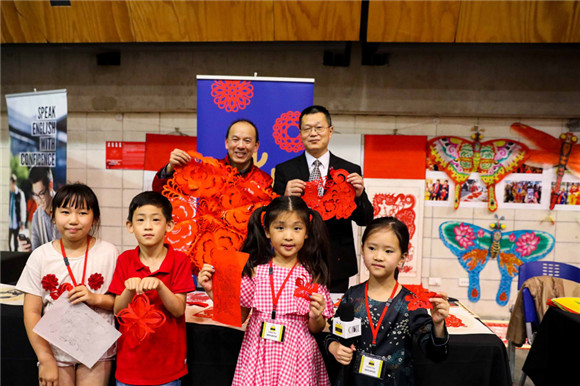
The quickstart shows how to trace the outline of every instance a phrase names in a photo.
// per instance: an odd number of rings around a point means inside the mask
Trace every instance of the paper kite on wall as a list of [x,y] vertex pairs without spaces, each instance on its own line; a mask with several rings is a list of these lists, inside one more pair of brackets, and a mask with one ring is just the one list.
[[467,271],[469,280],[468,297],[470,301],[476,302],[480,299],[481,293],[479,275],[489,260],[497,260],[498,266],[501,276],[500,283],[496,298],[496,302],[503,307],[509,301],[512,280],[518,273],[518,269],[521,264],[538,260],[544,257],[553,249],[555,241],[553,236],[543,231],[525,230],[502,232],[505,227],[501,222],[504,218],[497,219],[496,215],[497,222],[490,224],[491,231],[485,229],[473,224],[455,221],[444,222],[439,229],[440,238],[458,259],[462,267]]
[[[531,141],[539,149],[531,149],[526,164],[539,167],[548,166],[555,166],[557,169],[557,176],[555,189],[555,193],[559,192],[563,176],[566,170],[571,172],[580,178],[580,144],[576,144],[579,138],[574,134],[570,132],[562,134],[558,139],[546,133],[521,123],[515,123],[510,126],[513,130]],[[556,202],[557,194],[554,194],[550,203],[550,210],[554,209]]]
[[172,231],[167,233],[166,239],[174,248],[187,254],[192,262],[193,273],[197,274],[205,263],[211,263],[213,254],[216,248],[237,251],[246,236],[249,217],[256,208],[268,204],[276,195],[269,189],[260,186],[254,181],[241,179],[235,169],[211,157],[203,157],[200,153],[189,152],[193,159],[186,166],[176,167],[175,172],[164,188],[162,194],[171,201],[173,208],[173,218],[175,225]]
[[473,136],[474,142],[459,137],[447,136],[436,137],[427,142],[427,153],[430,160],[442,171],[446,173],[455,184],[454,206],[456,210],[459,206],[461,189],[463,184],[473,172],[479,173],[481,179],[488,190],[488,207],[491,212],[497,210],[497,203],[495,195],[495,185],[523,164],[527,156],[528,150],[527,145],[508,139],[497,139],[481,142],[482,135],[476,125]]

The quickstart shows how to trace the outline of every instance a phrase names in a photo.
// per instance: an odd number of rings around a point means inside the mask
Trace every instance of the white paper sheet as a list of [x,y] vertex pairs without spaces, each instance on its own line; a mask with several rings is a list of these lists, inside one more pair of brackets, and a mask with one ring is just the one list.
[[52,344],[65,352],[89,368],[91,368],[121,335],[115,328],[83,302],[72,306],[68,299],[66,291],[60,297],[35,326],[33,331]]

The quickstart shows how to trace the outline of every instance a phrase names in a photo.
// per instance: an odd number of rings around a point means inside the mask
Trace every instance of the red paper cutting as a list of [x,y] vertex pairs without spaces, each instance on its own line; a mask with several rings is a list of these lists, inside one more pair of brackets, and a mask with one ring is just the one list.
[[116,316],[121,326],[125,327],[125,333],[134,338],[138,344],[147,338],[150,333],[154,333],[156,329],[162,326],[166,320],[164,313],[157,309],[155,305],[151,305],[147,294],[136,294],[127,308],[121,310]]
[[172,231],[167,233],[166,239],[174,248],[187,254],[192,262],[193,273],[197,274],[205,263],[211,263],[211,257],[216,248],[220,248],[235,251],[239,249],[247,233],[247,224],[250,216],[255,209],[269,203],[277,195],[253,181],[246,181],[238,175],[237,170],[210,157],[203,157],[200,153],[189,152],[193,160],[186,166],[176,168],[174,175],[164,188],[163,193],[172,203],[175,226]]
[[212,261],[215,271],[212,285],[214,309],[213,316],[213,320],[229,325],[240,327],[242,324],[241,319],[240,296],[240,292],[242,271],[249,256],[249,254],[230,250],[220,249],[213,249]]
[[339,218],[348,218],[356,208],[355,200],[355,192],[354,187],[345,180],[349,174],[346,170],[342,169],[335,170],[331,168],[329,177],[324,184],[325,194],[321,197],[318,196],[318,188],[319,184],[324,183],[320,180],[307,182],[302,197],[309,207],[318,212],[322,217],[324,221],[334,217]]
[[293,295],[296,297],[303,298],[309,301],[311,300],[311,295],[318,291],[318,283],[308,283],[302,278],[296,278],[296,287]]
[[435,292],[430,291],[422,287],[422,285],[404,285],[405,289],[406,288],[413,293],[404,298],[409,302],[408,309],[410,312],[419,308],[432,309],[433,307],[432,303],[428,299],[440,296]]
[[446,318],[445,323],[447,326],[448,327],[467,327],[462,321],[461,319],[451,314]]

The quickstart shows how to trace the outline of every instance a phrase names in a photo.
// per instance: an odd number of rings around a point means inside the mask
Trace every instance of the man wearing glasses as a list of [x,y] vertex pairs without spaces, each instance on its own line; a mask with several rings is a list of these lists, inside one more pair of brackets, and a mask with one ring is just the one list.
[[[360,226],[366,226],[373,218],[373,208],[364,189],[364,184],[360,166],[335,156],[327,148],[333,133],[333,128],[330,115],[326,108],[319,106],[310,106],[302,111],[300,118],[300,133],[305,152],[299,156],[277,165],[275,171],[274,192],[281,195],[302,195],[307,181],[319,179],[321,175],[327,177],[331,168],[338,169],[344,169],[350,173],[346,180],[354,187],[356,208],[348,219],[331,218],[325,222],[328,229],[331,245],[330,265],[331,281],[329,288],[330,292],[345,292],[348,287],[349,277],[356,274],[358,270],[351,221]],[[324,194],[320,188],[319,195]]]
[[32,185],[33,197],[38,206],[33,215],[31,226],[31,240],[20,240],[20,249],[26,251],[31,251],[43,244],[54,240],[60,238],[60,235],[52,221],[52,199],[55,193],[53,189],[53,179],[51,169],[46,167],[33,167],[30,171],[29,176],[29,180]]

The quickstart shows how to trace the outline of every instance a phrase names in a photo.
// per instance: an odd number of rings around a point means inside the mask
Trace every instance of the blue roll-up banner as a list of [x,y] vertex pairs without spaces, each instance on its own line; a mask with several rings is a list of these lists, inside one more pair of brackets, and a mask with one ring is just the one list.
[[[6,95],[10,142],[10,192],[9,209],[10,221],[9,244],[10,250],[18,250],[16,237],[23,239],[30,237],[30,228],[32,216],[38,205],[42,204],[42,200],[34,200],[32,197],[41,197],[45,194],[51,194],[66,182],[67,148],[67,93],[65,89],[47,91],[24,93]],[[34,167],[34,178],[42,173],[43,180],[48,177],[48,186],[41,189],[36,196],[33,195],[33,183],[29,179],[29,174]]]
[[220,159],[226,156],[225,137],[228,126],[237,119],[248,119],[255,123],[259,131],[260,147],[254,159],[256,165],[272,176],[276,164],[297,156],[304,150],[299,133],[299,115],[303,109],[313,104],[314,79],[222,76],[211,76],[197,75],[197,151],[204,155]]

